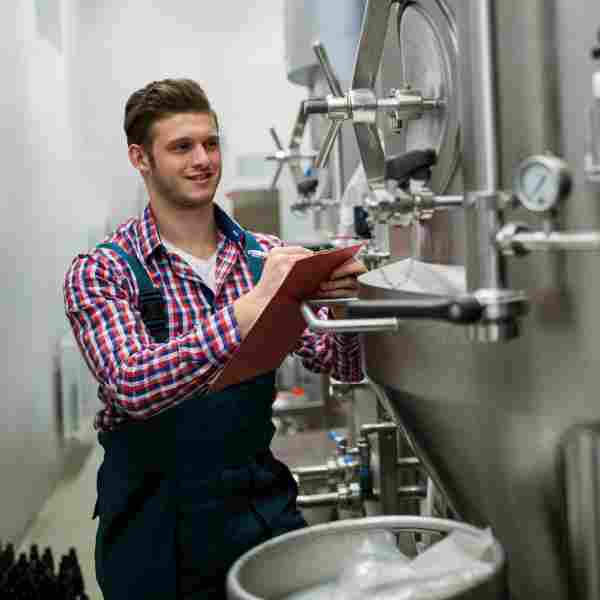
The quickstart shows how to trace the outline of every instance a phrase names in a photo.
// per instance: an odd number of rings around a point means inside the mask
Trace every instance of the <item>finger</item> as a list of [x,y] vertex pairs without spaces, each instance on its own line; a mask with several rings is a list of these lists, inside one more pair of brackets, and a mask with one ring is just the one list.
[[357,276],[366,272],[367,270],[363,263],[353,258],[348,261],[344,263],[332,272],[329,279],[332,280],[348,276],[349,275]]
[[273,248],[269,253],[271,255],[275,255],[279,254],[283,255],[287,254],[300,255],[306,256],[314,253],[310,250],[300,246],[282,246]]
[[357,297],[359,290],[358,286],[345,286],[332,289],[319,289],[317,292],[317,296],[321,298],[336,298],[353,297]]
[[312,297],[315,299],[325,299],[348,298],[353,298],[357,297],[357,289],[343,288],[332,290],[325,291],[320,290]]
[[345,288],[354,289],[358,289],[358,282],[355,277],[347,276],[349,277],[344,277],[333,280],[329,280],[325,281],[320,284],[320,289],[325,290],[332,290]]

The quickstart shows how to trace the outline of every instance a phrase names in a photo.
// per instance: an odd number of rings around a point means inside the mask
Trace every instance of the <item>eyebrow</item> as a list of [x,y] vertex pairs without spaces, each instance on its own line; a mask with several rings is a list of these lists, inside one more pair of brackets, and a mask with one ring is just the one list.
[[[194,138],[190,136],[181,136],[183,137],[176,138],[168,142],[166,146],[170,147],[174,146],[183,142],[195,142]],[[215,133],[206,137],[202,144],[209,142],[220,142],[220,135]]]

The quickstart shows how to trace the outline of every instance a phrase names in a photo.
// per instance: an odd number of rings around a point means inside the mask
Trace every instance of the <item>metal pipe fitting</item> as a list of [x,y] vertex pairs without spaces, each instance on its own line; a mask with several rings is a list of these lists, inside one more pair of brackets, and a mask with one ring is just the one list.
[[[415,486],[400,486],[397,490],[398,498],[405,500],[421,499],[426,497],[427,493],[427,486],[422,486],[417,485]],[[381,495],[381,491],[378,489],[373,489],[373,497],[376,499],[380,499]]]
[[405,457],[399,458],[397,463],[399,468],[406,469],[410,469],[424,467],[418,457],[414,456],[415,457]]
[[522,255],[532,251],[542,251],[546,252],[557,251],[600,251],[600,231],[557,231],[548,233],[541,231],[529,231],[525,226],[518,224],[508,224],[501,229],[496,236],[496,242],[498,246],[506,255]]
[[386,423],[363,424],[360,428],[361,435],[368,435],[376,433],[395,432],[398,428],[396,423]]
[[305,495],[299,495],[296,502],[297,506],[301,508],[319,507],[328,506],[335,506],[338,501],[338,496],[337,492],[328,492],[330,493],[325,493]]
[[328,464],[321,464],[323,465],[318,465],[303,467],[299,467],[292,469],[293,474],[297,477],[303,480],[326,479],[330,476],[330,469]]
[[306,301],[301,304],[301,312],[309,328],[314,331],[338,333],[353,332],[359,333],[368,332],[391,331],[399,331],[400,321],[395,318],[352,319],[341,319],[333,320],[319,319],[315,314],[311,307]]
[[433,203],[433,208],[436,210],[448,210],[460,208],[463,208],[464,196],[460,195],[450,195],[446,196],[434,196]]

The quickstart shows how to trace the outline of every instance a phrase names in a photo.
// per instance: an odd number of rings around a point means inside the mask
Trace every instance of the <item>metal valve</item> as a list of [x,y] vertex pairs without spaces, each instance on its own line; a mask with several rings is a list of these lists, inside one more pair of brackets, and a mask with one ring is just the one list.
[[374,89],[375,81],[380,65],[384,41],[381,31],[385,31],[394,0],[377,1],[369,0],[365,9],[365,16],[355,64],[351,88],[345,95],[330,63],[325,49],[319,41],[312,46],[328,82],[331,94],[323,99],[312,99],[304,102],[306,114],[325,114],[332,122],[323,142],[315,164],[318,168],[326,164],[335,140],[345,120],[352,120],[368,183],[373,188],[382,187],[384,180],[385,158],[383,147],[376,122],[378,112],[383,111],[389,112],[397,124],[403,120],[420,118],[425,111],[438,109],[444,105],[444,100],[437,98],[424,98],[419,91],[406,88],[391,90],[388,97],[377,98]]
[[313,185],[311,178],[305,177],[300,163],[304,160],[308,160],[313,161],[316,155],[315,152],[301,153],[300,146],[304,133],[306,122],[306,116],[301,103],[294,125],[289,146],[284,148],[276,131],[272,126],[269,130],[270,134],[277,148],[276,153],[266,156],[266,160],[277,161],[278,165],[271,184],[271,189],[275,188],[282,171],[285,164],[288,164],[297,189],[300,195],[307,196],[316,188],[316,178]]

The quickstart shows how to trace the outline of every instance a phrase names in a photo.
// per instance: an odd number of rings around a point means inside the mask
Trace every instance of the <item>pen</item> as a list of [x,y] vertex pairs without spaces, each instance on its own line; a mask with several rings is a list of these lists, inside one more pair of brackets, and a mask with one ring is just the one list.
[[263,251],[255,250],[251,249],[247,251],[248,255],[253,257],[266,259],[265,258],[267,257],[268,253]]

